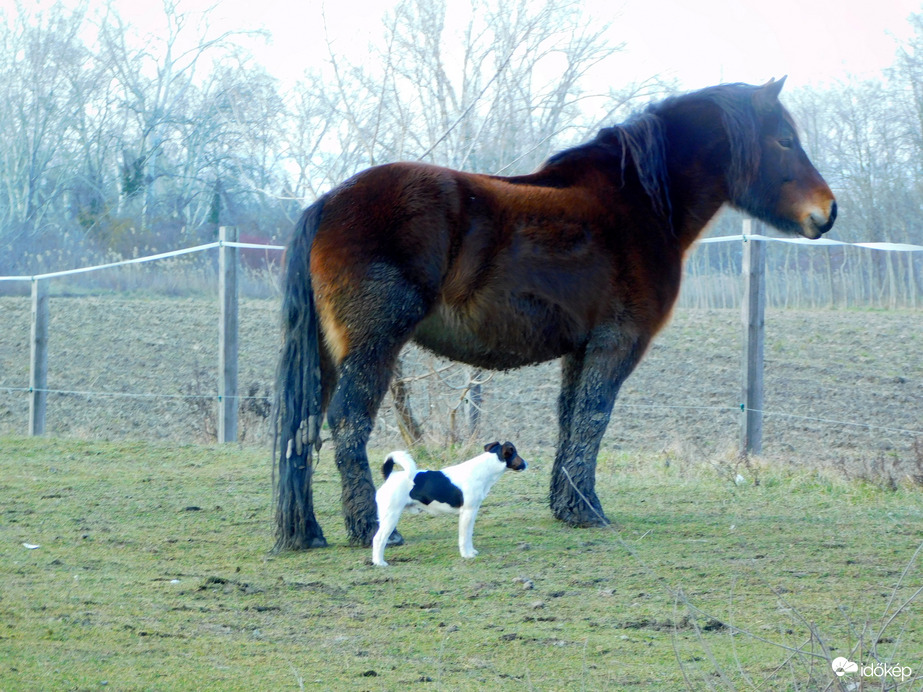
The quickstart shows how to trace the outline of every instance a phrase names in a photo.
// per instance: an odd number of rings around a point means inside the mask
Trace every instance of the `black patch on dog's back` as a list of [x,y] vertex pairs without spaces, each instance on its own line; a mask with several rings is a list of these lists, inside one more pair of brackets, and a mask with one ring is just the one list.
[[463,504],[464,500],[462,491],[450,481],[446,475],[438,471],[421,471],[415,475],[410,495],[411,499],[415,500],[425,505],[429,505],[433,501],[441,502],[455,508],[460,508]]

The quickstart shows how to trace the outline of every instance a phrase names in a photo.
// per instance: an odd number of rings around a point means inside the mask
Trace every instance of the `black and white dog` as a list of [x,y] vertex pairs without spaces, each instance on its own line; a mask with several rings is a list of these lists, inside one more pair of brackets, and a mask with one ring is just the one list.
[[[433,514],[459,514],[459,547],[462,558],[474,558],[477,554],[472,542],[474,522],[481,504],[492,486],[507,468],[517,471],[525,470],[527,465],[511,442],[494,442],[484,446],[485,452],[465,462],[435,471],[418,471],[415,462],[407,452],[399,451],[392,452],[383,464],[382,471],[386,480],[376,493],[379,528],[372,542],[372,560],[374,565],[385,566],[384,553],[386,544],[405,509]],[[394,471],[395,464],[401,467],[401,471]]]

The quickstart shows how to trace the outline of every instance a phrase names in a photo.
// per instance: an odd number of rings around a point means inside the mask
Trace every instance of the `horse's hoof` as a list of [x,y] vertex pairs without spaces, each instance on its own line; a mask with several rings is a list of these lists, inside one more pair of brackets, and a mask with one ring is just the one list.
[[603,514],[591,513],[566,512],[566,513],[555,514],[555,518],[575,528],[602,528],[610,526],[610,522]]
[[593,517],[581,520],[579,523],[572,524],[578,528],[604,528],[610,526],[611,522],[603,516],[601,518],[594,515]]
[[278,540],[272,551],[273,554],[279,554],[291,551],[297,551],[324,548],[328,546],[326,539],[322,536],[300,537],[296,539]]
[[[353,536],[349,538],[348,543],[351,547],[371,548],[374,535],[374,532],[365,537]],[[388,546],[398,546],[404,544],[404,540],[401,534],[396,530],[394,530],[385,545]]]
[[405,541],[400,533],[395,529],[390,536],[387,542],[386,541],[386,546],[398,546],[403,545]]

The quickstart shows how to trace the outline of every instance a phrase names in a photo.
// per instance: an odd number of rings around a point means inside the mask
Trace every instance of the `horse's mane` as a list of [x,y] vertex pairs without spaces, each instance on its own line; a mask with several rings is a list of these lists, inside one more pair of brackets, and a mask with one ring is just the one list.
[[595,138],[586,143],[559,153],[548,159],[548,165],[573,160],[594,154],[600,154],[618,161],[624,185],[626,167],[630,158],[640,183],[648,196],[656,213],[669,219],[671,214],[670,185],[667,162],[668,148],[664,115],[670,111],[703,102],[712,104],[720,110],[723,127],[729,140],[730,156],[727,178],[732,198],[741,198],[756,173],[759,162],[759,115],[754,106],[752,96],[759,87],[743,84],[725,84],[682,95],[671,97],[650,105],[618,125],[601,129]]
[[649,107],[649,110],[664,112],[669,109],[698,101],[712,104],[720,110],[723,127],[728,138],[730,153],[730,159],[726,176],[732,198],[741,198],[758,172],[760,157],[760,114],[755,106],[753,96],[761,87],[740,83],[732,83],[710,87],[684,95],[669,98],[660,103]]
[[622,124],[601,129],[593,140],[553,155],[545,165],[552,165],[599,155],[618,162],[624,184],[626,167],[630,158],[641,185],[650,198],[656,214],[669,218],[671,214],[669,194],[669,179],[667,167],[665,130],[663,121],[649,109],[634,115]]

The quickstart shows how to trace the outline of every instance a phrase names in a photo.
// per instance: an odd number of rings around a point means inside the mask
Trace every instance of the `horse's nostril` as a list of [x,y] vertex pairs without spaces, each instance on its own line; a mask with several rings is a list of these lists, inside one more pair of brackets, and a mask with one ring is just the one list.
[[834,200],[831,204],[829,215],[826,221],[818,226],[820,231],[822,234],[828,232],[832,228],[837,217],[838,210],[836,201]]
[[828,232],[833,226],[837,216],[837,205],[835,201],[832,200],[829,212],[825,215],[818,211],[811,214],[811,220],[817,231],[821,234]]

